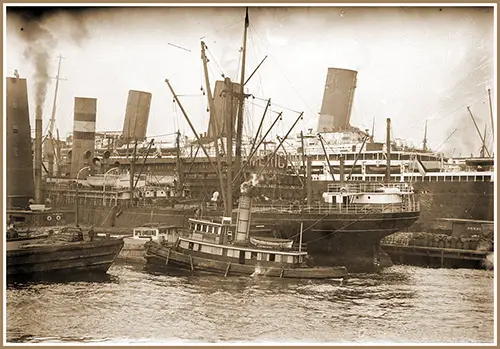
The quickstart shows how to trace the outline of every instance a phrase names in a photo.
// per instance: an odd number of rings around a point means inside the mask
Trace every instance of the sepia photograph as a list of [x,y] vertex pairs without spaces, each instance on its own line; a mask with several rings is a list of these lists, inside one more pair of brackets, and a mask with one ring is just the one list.
[[497,4],[272,4],[127,4],[30,4],[3,4],[4,138],[3,345],[374,345],[496,345],[496,221],[495,169],[497,142]]

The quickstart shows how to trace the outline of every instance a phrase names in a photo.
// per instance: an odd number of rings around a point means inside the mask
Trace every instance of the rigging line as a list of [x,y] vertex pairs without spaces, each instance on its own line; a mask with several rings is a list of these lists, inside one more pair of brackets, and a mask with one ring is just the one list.
[[[336,233],[341,230],[346,228],[356,223],[369,214],[375,212],[375,210],[369,210],[363,215],[357,219],[333,231],[326,235],[322,236],[319,237],[319,238],[308,241],[308,245],[310,243],[315,242],[328,237]],[[305,231],[304,229],[303,232]]]
[[[298,111],[284,106],[278,104],[273,102],[273,105],[287,110],[299,114],[302,113]],[[252,95],[254,98],[262,101],[266,101],[270,98],[266,98],[266,99]]]
[[225,76],[224,72],[223,71],[219,65],[215,57],[208,48],[207,44],[206,46],[205,44],[206,53],[207,51],[210,57],[210,61],[213,61],[219,70],[221,76]]
[[[323,217],[320,218],[305,229],[303,229],[302,233],[303,233],[309,230],[314,226],[325,219],[329,214],[330,213],[326,213]],[[300,233],[298,233],[294,235],[289,238],[292,239],[300,235]]]
[[240,66],[242,58],[242,50],[239,50],[238,61],[236,69],[236,76],[234,80],[234,81],[238,81],[239,79],[239,75],[241,71],[241,67]]
[[310,106],[309,105],[299,93],[298,93],[296,88],[288,77],[284,72],[280,65],[276,62],[276,60],[272,54],[270,48],[265,44],[263,40],[255,29],[251,23],[250,25],[251,27],[263,44],[267,49],[269,53],[269,54],[282,73],[285,78],[292,87],[294,91],[313,115],[315,115],[318,113],[313,112]]
[[154,138],[166,136],[175,135],[178,133],[174,132],[173,133],[169,133],[165,134],[153,135],[147,137],[150,138],[154,137]]
[[[467,75],[463,77],[459,80],[451,87],[434,87],[431,92],[436,95],[442,95],[445,91],[449,91],[454,92],[459,89],[460,89],[462,85],[479,67],[487,63],[488,61],[479,64],[476,68],[472,69]],[[445,78],[448,78],[454,75],[458,68],[462,68],[463,64],[457,63],[452,70],[445,75]],[[477,44],[483,40],[488,33],[485,33],[481,39],[465,53],[465,57],[476,48]],[[431,104],[422,115],[425,115],[429,113],[433,107]]]
[[[456,82],[452,87],[437,87],[433,88],[433,94],[440,95],[446,91],[454,92],[459,89],[460,89],[463,83],[467,81],[470,76],[478,70],[481,66],[491,62],[487,61],[482,63],[481,63],[473,69],[469,71],[469,73]],[[462,67],[462,64],[458,63],[450,72],[445,75],[446,78],[453,76],[453,75],[457,69]],[[428,110],[427,108],[426,114],[429,112],[432,107],[433,106],[429,106]],[[473,50],[471,49],[464,55],[466,56]]]
[[225,26],[218,29],[216,29],[210,33],[201,37],[200,36],[200,40],[202,40],[209,37],[209,36],[217,33],[221,31],[222,30],[226,29],[230,27],[243,22],[243,19],[239,19],[239,20],[231,24]]
[[[441,117],[436,120],[438,121],[437,124],[438,124],[451,116],[456,112],[461,109],[466,109],[467,106],[473,106],[477,103],[482,99],[485,98],[483,96],[476,98],[477,99],[469,103],[465,103],[454,109],[450,112],[445,113],[449,116],[447,116]],[[464,113],[461,118],[458,119],[459,121],[465,118],[467,115],[468,114]]]
[[[485,97],[483,96],[479,96],[474,100],[470,103],[465,103],[456,108],[449,112],[443,113],[438,113],[441,114],[445,114],[445,116],[440,116],[436,113],[432,114],[427,120],[431,122],[436,121],[437,121],[435,125],[438,124],[443,121],[447,120],[450,116],[458,110],[461,109],[466,108],[466,106],[472,106]],[[417,125],[421,125],[421,121],[416,121],[416,122],[410,125],[409,127],[414,127]],[[420,127],[418,128],[421,130],[424,128]]]
[[[262,81],[262,77],[258,68],[256,72],[257,73],[258,81],[258,86],[257,91],[262,91],[262,95],[265,95]],[[257,56],[255,41],[254,39],[253,41],[253,31],[251,30],[250,32],[251,36],[250,34],[251,39],[250,40],[252,44],[253,52],[255,61],[258,61]]]

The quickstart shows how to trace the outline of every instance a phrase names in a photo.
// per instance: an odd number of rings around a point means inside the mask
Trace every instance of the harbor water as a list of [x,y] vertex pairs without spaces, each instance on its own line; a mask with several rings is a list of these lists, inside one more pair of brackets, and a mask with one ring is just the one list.
[[297,280],[255,277],[226,277],[176,272],[162,274],[146,270],[142,264],[120,262],[113,265],[105,276],[77,280],[11,283],[7,285],[6,300],[6,343],[123,344],[223,344],[236,343],[263,344],[430,343],[494,343],[494,273],[490,271],[463,269],[435,269],[407,266],[394,266],[375,274],[353,274],[347,281],[331,280]]

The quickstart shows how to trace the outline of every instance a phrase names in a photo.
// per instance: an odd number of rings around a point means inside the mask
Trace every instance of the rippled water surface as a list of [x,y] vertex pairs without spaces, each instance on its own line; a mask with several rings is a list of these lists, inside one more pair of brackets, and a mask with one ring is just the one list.
[[82,281],[22,283],[8,285],[6,294],[7,310],[7,342],[44,343],[56,342],[101,343],[105,342],[122,343],[277,343],[435,343],[491,343],[494,339],[494,283],[493,272],[478,270],[431,269],[396,265],[378,274],[353,274],[347,282],[278,279],[274,278],[225,277],[177,273],[168,275],[148,272],[141,265],[118,263],[111,267],[107,276]]

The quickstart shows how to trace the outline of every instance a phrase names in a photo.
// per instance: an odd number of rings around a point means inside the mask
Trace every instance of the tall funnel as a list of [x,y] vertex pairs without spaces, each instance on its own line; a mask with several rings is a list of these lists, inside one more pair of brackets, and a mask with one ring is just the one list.
[[239,204],[237,218],[235,242],[244,242],[248,240],[249,233],[250,229],[251,209],[252,205],[252,199],[250,195],[242,193],[239,198]]
[[33,162],[32,147],[26,79],[14,78],[6,78],[6,128],[5,132],[6,138],[6,190],[7,200],[6,205],[8,209],[19,208],[27,208],[30,199],[34,199],[35,193],[33,171]]
[[217,134],[215,126],[216,126],[212,113],[211,115],[208,128],[208,137],[227,136],[228,132],[229,117],[232,117],[233,130],[232,134],[235,134],[236,119],[239,102],[238,98],[236,98],[235,93],[239,93],[240,89],[239,88],[240,84],[228,81],[232,90],[226,92],[225,81],[218,80],[215,84],[213,98],[216,111],[217,125],[220,134]]
[[73,140],[71,158],[71,177],[75,179],[81,168],[91,165],[94,156],[95,144],[95,131],[97,99],[93,98],[89,98],[75,97],[74,104],[74,115]]
[[328,71],[318,125],[318,132],[331,132],[342,131],[350,129],[350,117],[356,82],[357,71],[337,68],[329,68]]
[[127,143],[133,140],[143,140],[146,138],[146,134],[149,116],[150,106],[152,97],[151,93],[133,90],[130,90],[128,96],[123,131],[123,138]]

